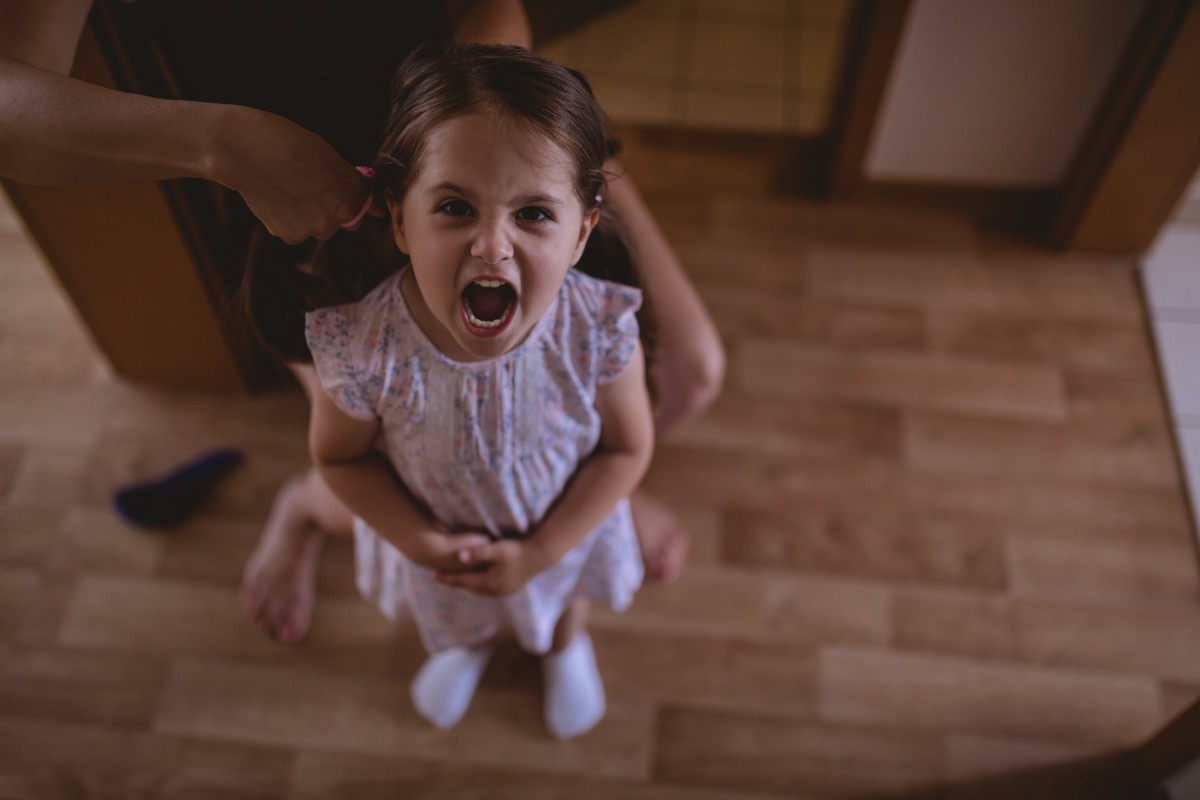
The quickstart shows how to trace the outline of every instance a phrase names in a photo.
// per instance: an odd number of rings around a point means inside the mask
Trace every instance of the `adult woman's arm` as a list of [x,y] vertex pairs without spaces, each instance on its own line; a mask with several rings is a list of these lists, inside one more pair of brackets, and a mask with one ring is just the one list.
[[360,175],[321,138],[278,116],[243,107],[158,99],[106,89],[68,76],[91,0],[0,0],[0,176],[42,185],[68,185],[127,179],[207,178],[239,192],[272,234],[294,244],[312,236],[325,239],[360,209],[366,190]]
[[532,49],[532,35],[528,16],[521,0],[445,0],[444,4],[450,19],[455,39],[460,42],[502,44],[512,44],[528,49]]

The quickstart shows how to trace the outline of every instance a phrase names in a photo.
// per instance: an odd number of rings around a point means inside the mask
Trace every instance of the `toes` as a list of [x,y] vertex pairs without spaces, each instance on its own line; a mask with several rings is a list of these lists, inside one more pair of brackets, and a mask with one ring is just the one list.
[[677,534],[664,544],[650,553],[646,554],[645,563],[647,574],[650,578],[663,582],[671,582],[677,579],[682,573],[687,560],[688,548],[688,541],[685,535]]
[[306,632],[298,620],[291,614],[285,614],[276,620],[271,634],[276,638],[285,643],[294,643],[300,640]]
[[250,591],[245,594],[245,611],[255,626],[268,636],[275,636],[274,631],[279,613],[261,591]]
[[256,616],[263,603],[264,598],[263,593],[256,588],[244,585],[239,593],[239,599],[243,609],[247,614],[253,618]]

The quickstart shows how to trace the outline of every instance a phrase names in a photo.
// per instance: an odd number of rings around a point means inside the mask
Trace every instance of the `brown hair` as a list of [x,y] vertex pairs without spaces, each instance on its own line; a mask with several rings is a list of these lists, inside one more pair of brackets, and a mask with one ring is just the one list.
[[[592,276],[638,286],[632,259],[618,220],[601,200],[605,184],[603,165],[610,151],[606,118],[583,76],[516,46],[463,44],[441,41],[424,44],[404,59],[393,80],[390,112],[375,165],[374,189],[400,199],[417,176],[429,133],[448,120],[473,112],[486,112],[502,120],[533,126],[561,148],[575,168],[576,192],[586,213],[600,204],[601,217],[576,268]],[[314,308],[354,301],[405,264],[404,255],[385,245],[390,239],[383,222],[369,218],[358,232],[341,231],[327,242],[291,248],[260,229],[252,239],[239,301],[248,330],[269,350],[288,361],[311,361],[304,338],[304,314]]]

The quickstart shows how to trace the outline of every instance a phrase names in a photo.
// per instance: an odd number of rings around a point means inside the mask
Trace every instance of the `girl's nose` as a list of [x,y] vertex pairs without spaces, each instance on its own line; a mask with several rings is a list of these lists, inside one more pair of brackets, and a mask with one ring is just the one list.
[[512,244],[502,224],[485,224],[480,226],[472,244],[471,255],[490,265],[495,265],[513,256]]

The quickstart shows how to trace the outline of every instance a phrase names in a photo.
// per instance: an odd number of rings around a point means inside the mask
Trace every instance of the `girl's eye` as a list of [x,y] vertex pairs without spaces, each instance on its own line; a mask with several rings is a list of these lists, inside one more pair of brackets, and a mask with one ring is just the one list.
[[539,222],[551,220],[549,213],[544,209],[540,207],[528,207],[520,209],[517,213],[517,219],[528,222]]
[[468,216],[472,213],[471,208],[466,202],[458,199],[453,199],[443,202],[437,209],[438,212],[455,217],[464,216]]

